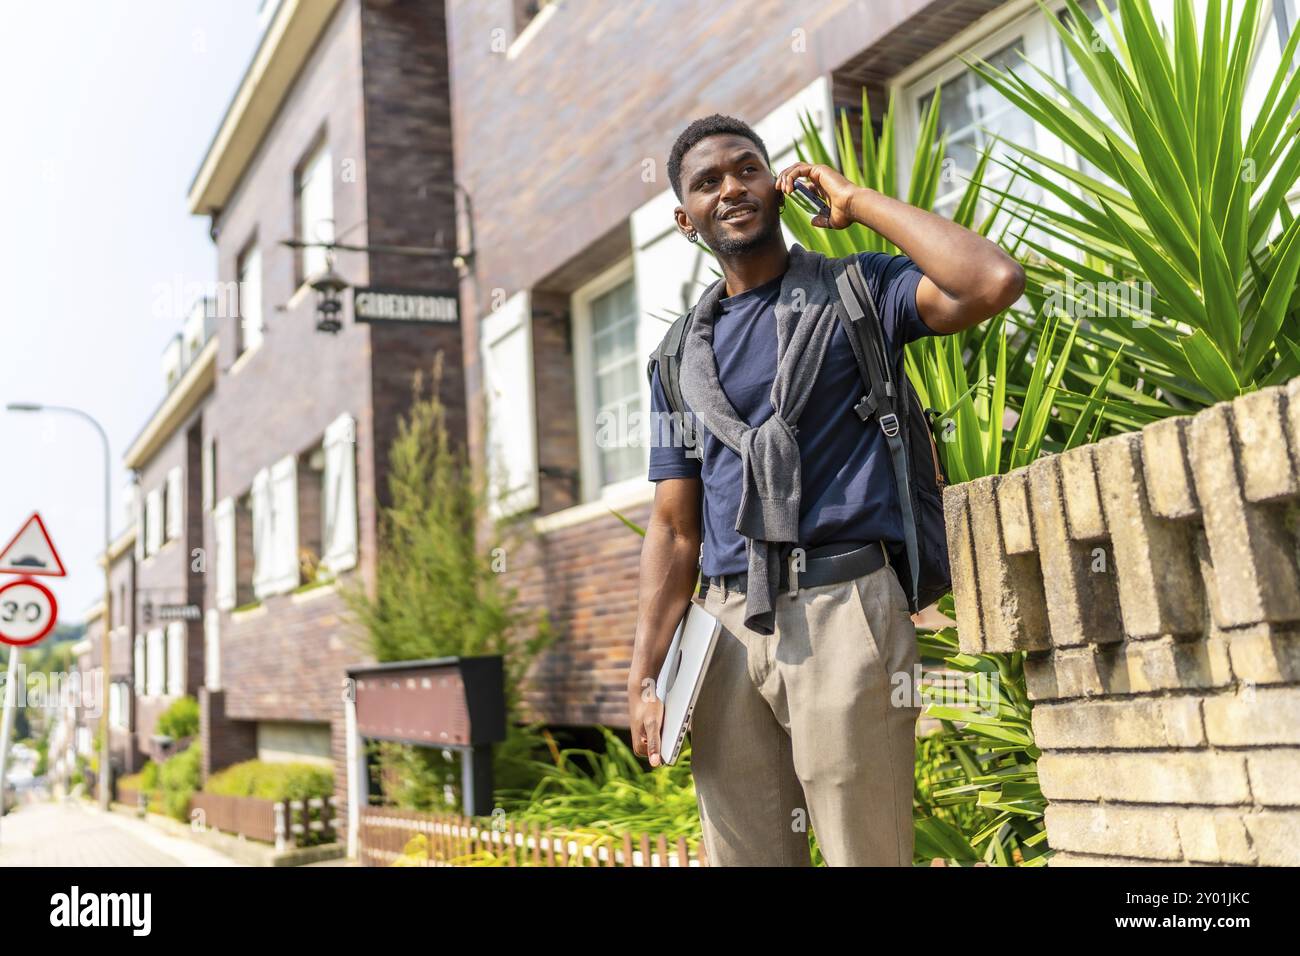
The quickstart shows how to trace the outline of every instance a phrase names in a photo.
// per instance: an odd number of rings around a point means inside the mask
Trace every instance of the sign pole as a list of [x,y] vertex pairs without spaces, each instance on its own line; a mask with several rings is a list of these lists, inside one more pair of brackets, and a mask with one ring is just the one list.
[[17,690],[18,666],[21,655],[21,647],[11,646],[10,651],[3,705],[3,716],[0,720],[0,823],[3,819],[3,805],[10,740],[15,717]]

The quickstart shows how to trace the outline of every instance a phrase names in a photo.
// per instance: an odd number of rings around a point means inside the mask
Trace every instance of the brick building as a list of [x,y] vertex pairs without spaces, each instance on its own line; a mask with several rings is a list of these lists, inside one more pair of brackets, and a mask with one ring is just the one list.
[[[108,551],[109,581],[112,597],[110,631],[110,683],[106,698],[109,721],[110,760],[115,774],[134,773],[144,760],[135,732],[134,651],[136,629],[134,527],[129,525],[127,530],[111,543]],[[103,614],[101,601],[86,615],[85,652],[76,658],[83,687],[90,687],[89,681],[98,681],[102,665]],[[90,720],[92,735],[99,725],[97,712]],[[100,567],[104,565],[105,555],[99,555]]]
[[[716,274],[713,260],[679,235],[671,216],[676,200],[664,170],[673,139],[692,119],[717,111],[747,120],[764,139],[776,171],[795,161],[800,115],[807,111],[832,150],[831,125],[846,117],[855,145],[864,119],[877,126],[891,96],[896,99],[898,169],[909,172],[922,111],[942,83],[941,121],[956,168],[935,208],[950,213],[978,152],[996,132],[1065,163],[1085,163],[1030,119],[1009,108],[957,56],[969,53],[1032,76],[1019,53],[1083,96],[1089,95],[1048,18],[1032,0],[925,0],[717,3],[686,0],[624,5],[564,0],[541,4],[502,0],[448,0],[457,178],[473,197],[478,257],[462,284],[466,375],[472,414],[486,397],[485,421],[470,421],[474,458],[498,477],[501,511],[529,520],[539,537],[511,563],[511,579],[528,603],[548,607],[564,639],[536,667],[525,699],[536,715],[553,723],[626,725],[625,682],[634,630],[640,540],[609,512],[614,508],[644,526],[654,491],[636,418],[650,410],[644,363],[674,316],[686,310]],[[1266,27],[1274,36],[1261,46],[1261,75],[1271,74],[1295,19],[1295,2],[1279,0]],[[597,441],[604,421],[627,422],[626,441]],[[865,87],[873,116],[860,115]],[[1084,4],[1095,21],[1101,20],[1095,1]],[[990,183],[1007,176],[991,166]]]
[[[216,377],[215,302],[200,298],[164,350],[160,366],[166,395],[129,447],[123,459],[136,478],[131,497],[136,519],[129,580],[113,580],[114,615],[130,615],[131,621],[116,616],[133,636],[128,655],[134,704],[129,719],[135,754],[124,766],[132,770],[145,758],[160,760],[170,754],[164,742],[155,739],[157,718],[182,696],[197,696],[204,679],[204,635],[200,612],[205,578],[201,556],[208,547],[201,508],[202,482],[201,453],[205,420],[212,403]],[[124,558],[119,555],[114,566],[114,579],[127,574],[116,567]],[[123,600],[129,586],[133,599]],[[115,662],[120,653],[113,647]]]
[[220,288],[239,287],[238,309],[217,309],[212,400],[204,410],[201,441],[187,446],[204,475],[190,489],[202,502],[196,514],[210,565],[192,599],[204,606],[207,654],[201,705],[205,771],[253,757],[333,763],[343,791],[343,681],[346,667],[368,660],[366,647],[348,621],[341,589],[355,577],[374,581],[377,507],[386,495],[386,453],[410,398],[412,374],[431,371],[437,352],[446,354],[441,393],[455,441],[465,442],[464,383],[458,367],[462,346],[454,307],[444,321],[355,320],[353,295],[343,295],[342,327],[335,335],[317,330],[318,302],[310,281],[329,265],[323,247],[284,244],[336,241],[371,251],[338,250],[332,269],[356,290],[431,292],[456,291],[454,199],[442,10],[436,3],[375,3],[358,0],[283,1],[270,12],[263,39],[200,166],[189,195],[190,212],[210,217]]

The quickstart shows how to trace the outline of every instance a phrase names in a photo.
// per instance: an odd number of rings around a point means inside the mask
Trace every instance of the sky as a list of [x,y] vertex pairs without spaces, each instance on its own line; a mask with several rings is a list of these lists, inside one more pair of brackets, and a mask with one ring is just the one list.
[[102,595],[103,489],[102,446],[92,426],[70,415],[8,413],[3,407],[15,400],[76,407],[96,417],[109,436],[112,465],[112,531],[115,537],[128,525],[124,505],[128,474],[121,457],[164,396],[160,356],[191,303],[162,291],[215,279],[216,261],[206,218],[188,215],[186,197],[191,182],[260,37],[259,0],[59,0],[45,3],[5,2],[0,44],[0,218],[0,459],[0,547],[6,543],[34,510],[40,512],[68,571],[66,578],[46,579],[58,600],[60,623],[78,623]]

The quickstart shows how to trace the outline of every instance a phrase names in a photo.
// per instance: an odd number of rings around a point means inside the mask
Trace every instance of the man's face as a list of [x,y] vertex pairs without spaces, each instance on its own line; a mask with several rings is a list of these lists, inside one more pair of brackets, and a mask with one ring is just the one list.
[[757,147],[745,137],[733,134],[719,134],[702,139],[683,156],[681,167],[682,204],[675,212],[679,227],[688,231],[693,227],[710,248],[722,255],[742,254],[766,243],[780,230],[779,197],[774,178]]

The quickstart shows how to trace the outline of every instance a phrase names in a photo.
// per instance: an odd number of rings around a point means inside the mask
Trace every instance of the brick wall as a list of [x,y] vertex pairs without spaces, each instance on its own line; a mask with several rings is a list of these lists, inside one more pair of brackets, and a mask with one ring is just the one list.
[[[348,667],[373,661],[362,638],[350,620],[344,600],[332,586],[299,593],[266,597],[260,608],[223,617],[221,639],[224,720],[249,722],[251,728],[259,720],[328,723],[336,740],[335,765],[339,794],[345,793],[343,753],[343,682]],[[343,577],[339,587],[353,586],[355,577],[350,574]]]
[[[669,187],[664,169],[673,139],[692,119],[718,110],[755,122],[816,79],[844,67],[888,69],[878,62],[856,64],[863,51],[899,49],[899,29],[908,26],[908,53],[938,44],[996,4],[979,0],[832,0],[812,5],[794,0],[756,0],[746,3],[711,3],[700,0],[657,0],[652,4],[616,4],[592,0],[568,0],[509,60],[505,53],[517,30],[514,0],[445,0],[452,81],[456,177],[472,198],[477,262],[462,284],[465,380],[471,396],[481,392],[477,323],[491,309],[495,290],[550,289],[569,291],[629,251],[627,221],[632,212]],[[469,421],[475,460],[481,462],[482,420]],[[847,106],[860,107],[860,86],[845,98]],[[918,29],[912,22],[922,13],[935,13]],[[645,177],[647,159],[653,161],[655,176]]]
[[[524,703],[531,716],[556,724],[627,726],[626,683],[636,625],[638,569],[642,538],[608,512],[592,520],[539,534],[509,556],[507,583],[517,589],[521,606],[533,609],[545,607],[561,640],[539,658],[524,689]],[[616,509],[644,528],[649,519],[649,504]]]
[[232,720],[226,716],[224,691],[213,691],[205,687],[201,689],[199,697],[202,752],[202,778],[205,783],[212,773],[236,763],[257,757],[256,723]]
[[1300,565],[1297,560],[1300,494],[1300,378],[1202,411],[1036,461],[1025,469],[947,489],[945,501],[961,647],[969,653],[1023,651],[1035,739],[1043,754],[1038,764],[1054,865],[1208,864],[1295,865],[1300,862]]
[[[365,153],[367,169],[367,228],[371,244],[412,246],[445,251],[443,256],[369,255],[370,280],[372,285],[456,292],[459,278],[450,258],[457,249],[451,118],[445,13],[443,0],[361,8],[361,54],[365,115]],[[382,323],[371,325],[371,394],[375,457],[375,487],[380,503],[388,502],[388,451],[411,400],[412,377],[419,372],[428,384],[437,354],[442,353],[440,392],[450,436],[460,446],[466,442],[465,382],[461,366],[462,344],[459,323],[396,324]]]

